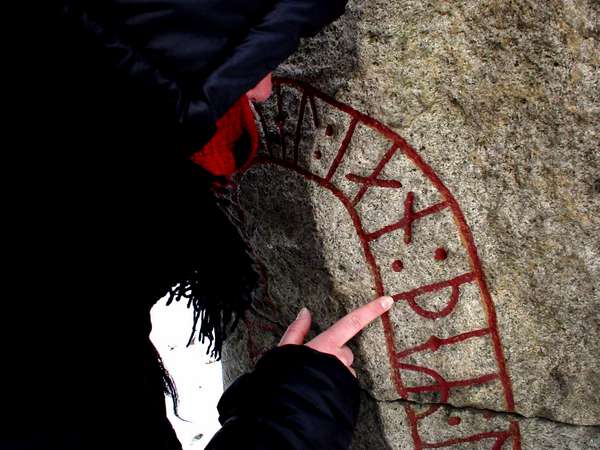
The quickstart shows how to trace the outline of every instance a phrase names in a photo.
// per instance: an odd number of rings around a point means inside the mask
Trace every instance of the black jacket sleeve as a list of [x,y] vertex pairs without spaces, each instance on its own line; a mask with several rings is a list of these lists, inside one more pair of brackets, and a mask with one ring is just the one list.
[[214,124],[236,101],[297,49],[300,38],[313,35],[343,13],[347,0],[165,0],[160,2],[132,0],[108,0],[102,3],[89,0],[65,0],[65,14],[104,49],[105,59],[118,71],[145,88],[156,104],[161,105],[179,125],[189,147],[193,150],[200,148],[214,134]]
[[281,0],[276,2],[271,11],[266,14],[259,23],[252,27],[241,43],[234,49],[226,60],[210,74],[204,86],[204,93],[214,107],[218,115],[222,115],[240,96],[240,92],[245,92],[253,87],[265,76],[274,69],[297,49],[300,38],[314,35],[323,27],[339,17],[344,11],[346,0]]
[[346,367],[334,356],[318,352],[306,346],[286,345],[267,352],[259,361],[254,371],[239,378],[224,393],[218,405],[222,428],[208,445],[206,450],[310,450],[345,450],[349,448],[359,408],[359,384]]

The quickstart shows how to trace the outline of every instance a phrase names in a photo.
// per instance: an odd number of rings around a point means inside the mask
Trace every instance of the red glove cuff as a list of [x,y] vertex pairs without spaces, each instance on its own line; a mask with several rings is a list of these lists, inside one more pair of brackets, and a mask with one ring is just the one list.
[[[259,142],[259,136],[253,112],[248,99],[245,94],[232,106],[222,118],[217,121],[217,131],[208,143],[199,151],[192,155],[192,160],[215,176],[229,176],[238,170],[249,164],[256,154]],[[243,148],[243,163],[236,163],[236,146],[244,134],[248,135],[249,148]]]

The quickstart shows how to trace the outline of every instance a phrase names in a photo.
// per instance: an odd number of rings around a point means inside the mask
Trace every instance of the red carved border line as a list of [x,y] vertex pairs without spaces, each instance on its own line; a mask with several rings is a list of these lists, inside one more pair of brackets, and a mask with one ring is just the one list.
[[[469,257],[471,271],[450,280],[419,287],[411,291],[392,295],[396,301],[405,301],[421,317],[431,320],[447,316],[453,311],[459,299],[461,285],[471,282],[477,282],[486,314],[487,327],[443,339],[433,336],[424,344],[400,351],[396,349],[395,336],[389,313],[382,316],[392,380],[400,397],[407,398],[410,393],[421,392],[438,392],[441,400],[424,412],[418,414],[408,402],[404,408],[409,421],[415,450],[449,447],[463,443],[494,439],[492,450],[499,450],[511,437],[513,450],[521,450],[519,426],[517,421],[511,420],[509,430],[482,433],[462,438],[433,443],[424,442],[419,433],[418,425],[420,420],[436,412],[450,398],[452,388],[485,384],[498,380],[502,386],[506,411],[515,412],[512,389],[499,334],[496,313],[471,231],[457,201],[435,172],[403,138],[382,123],[322,93],[310,86],[292,79],[276,78],[275,82],[278,113],[275,119],[283,154],[281,159],[274,157],[272,145],[267,137],[265,144],[268,156],[259,156],[253,164],[272,164],[287,168],[330,191],[345,207],[352,221],[360,240],[365,258],[372,275],[377,295],[384,295],[384,287],[380,270],[370,246],[371,242],[386,234],[399,229],[403,230],[405,243],[410,244],[412,236],[412,224],[422,218],[449,208]],[[419,211],[413,211],[414,193],[408,192],[404,205],[404,216],[399,222],[370,233],[365,232],[356,207],[368,189],[374,186],[399,189],[401,182],[378,178],[385,166],[398,150],[413,162],[436,188],[444,201]],[[443,346],[452,345],[469,339],[484,336],[490,336],[498,371],[475,378],[448,382],[433,369],[402,363],[403,359],[414,353],[426,350],[434,351]],[[315,130],[319,125],[315,99],[347,114],[351,120],[341,145],[325,178],[316,175],[298,166],[298,154],[306,108],[311,107]],[[351,200],[331,182],[345,156],[358,124],[371,128],[391,141],[391,146],[370,176],[364,177],[347,173],[346,180],[362,185],[355,197]],[[291,159],[285,159],[285,121],[281,85],[297,90],[301,94]],[[415,299],[421,295],[450,287],[452,291],[450,301],[441,311],[429,311],[419,306]],[[425,374],[436,381],[433,385],[406,387],[402,379],[401,370],[413,371]],[[265,117],[259,110],[258,115],[266,136],[268,136]],[[445,259],[444,249],[437,249],[436,259]],[[460,418],[452,418],[450,425],[459,424]],[[258,350],[252,348],[253,355]]]

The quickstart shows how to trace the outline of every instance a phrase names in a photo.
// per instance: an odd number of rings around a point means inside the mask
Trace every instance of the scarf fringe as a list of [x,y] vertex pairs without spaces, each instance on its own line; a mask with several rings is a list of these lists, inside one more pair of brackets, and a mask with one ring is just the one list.
[[253,292],[256,287],[256,283],[258,276],[251,268],[249,273],[243,276],[235,299],[225,299],[222,295],[216,294],[211,295],[206,293],[206,277],[196,270],[189,279],[174,286],[168,293],[167,307],[175,301],[187,300],[187,307],[193,309],[193,326],[186,346],[188,347],[193,344],[196,337],[202,344],[208,339],[207,355],[216,360],[220,360],[222,356],[223,343],[235,329],[253,300]]

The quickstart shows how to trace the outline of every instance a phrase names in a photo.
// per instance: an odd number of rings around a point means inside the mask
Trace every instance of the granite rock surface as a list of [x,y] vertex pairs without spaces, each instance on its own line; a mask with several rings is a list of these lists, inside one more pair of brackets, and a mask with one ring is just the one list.
[[366,404],[354,448],[419,449],[433,443],[459,449],[600,449],[600,219],[600,3],[592,0],[386,1],[351,1],[346,15],[320,35],[304,43],[299,53],[280,68],[278,75],[295,81],[281,81],[272,100],[259,108],[264,143],[260,159],[237,177],[224,195],[227,210],[251,246],[264,279],[254,307],[224,352],[225,379],[229,381],[252,366],[263,350],[272,347],[303,305],[313,310],[316,334],[348,311],[381,294],[394,295],[396,303],[390,314],[364,331],[353,343]]

